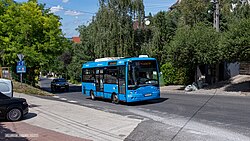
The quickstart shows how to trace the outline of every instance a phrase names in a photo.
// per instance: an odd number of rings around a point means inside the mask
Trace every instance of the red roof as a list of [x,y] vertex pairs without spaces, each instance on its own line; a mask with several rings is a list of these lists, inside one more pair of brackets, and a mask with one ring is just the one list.
[[81,41],[80,42],[80,37],[72,37],[72,41],[75,43],[80,43]]

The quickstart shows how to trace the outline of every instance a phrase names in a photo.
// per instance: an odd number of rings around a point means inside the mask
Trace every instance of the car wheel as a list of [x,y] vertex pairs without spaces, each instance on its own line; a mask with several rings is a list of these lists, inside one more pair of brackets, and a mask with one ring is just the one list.
[[53,91],[56,92],[57,92],[57,88],[55,87],[53,87]]
[[90,91],[90,96],[92,100],[95,100],[96,99],[93,91]]
[[51,92],[54,92],[54,89],[52,85],[51,88]]
[[117,104],[119,103],[119,99],[117,94],[113,94],[112,97],[112,103]]
[[21,110],[17,108],[12,108],[14,109],[9,110],[7,114],[7,119],[10,121],[19,121],[22,117],[22,111]]
[[69,92],[69,87],[66,87],[66,91]]

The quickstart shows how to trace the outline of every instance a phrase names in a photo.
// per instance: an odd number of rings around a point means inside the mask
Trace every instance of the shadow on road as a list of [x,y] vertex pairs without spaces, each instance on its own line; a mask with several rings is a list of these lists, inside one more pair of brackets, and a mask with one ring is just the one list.
[[169,99],[170,98],[160,98],[158,99],[146,101],[137,102],[131,103],[124,103],[125,105],[130,106],[136,106],[147,105],[161,103]]
[[228,92],[240,92],[238,91],[245,92],[250,92],[250,81],[248,81],[237,83],[232,83],[229,81],[225,81],[227,82],[221,82],[214,84],[210,86],[208,86],[202,89],[208,89],[206,90],[215,89],[219,89],[224,87],[224,90]]
[[[31,119],[37,116],[37,114],[35,113],[29,113],[25,115],[20,121],[22,121],[26,120]],[[2,123],[6,123],[10,122],[6,119],[1,119],[0,121],[0,125]],[[0,127],[0,134],[2,130],[1,129]],[[1,141],[1,138],[0,140]]]
[[82,92],[82,86],[70,86],[69,88],[69,92]]
[[14,132],[9,129],[5,127],[4,123],[1,123],[0,121],[0,140],[3,141],[29,141],[27,138],[23,137],[6,137],[7,134],[7,136],[10,135],[18,135],[18,133]]
[[31,119],[37,116],[37,114],[35,113],[29,113],[23,117],[23,120],[26,120]]
[[[119,104],[126,106],[136,106],[147,105],[161,103],[169,99],[170,98],[160,98],[158,99],[146,101],[137,102],[129,103],[124,102],[120,101]],[[111,99],[96,98],[95,101],[106,102],[112,103]],[[90,98],[85,98],[90,100],[92,99]]]
[[229,85],[229,86],[225,88],[226,91],[230,91],[233,92],[231,91],[236,92],[240,91],[243,92],[250,92],[250,81],[245,81],[247,82],[243,82],[236,84]]

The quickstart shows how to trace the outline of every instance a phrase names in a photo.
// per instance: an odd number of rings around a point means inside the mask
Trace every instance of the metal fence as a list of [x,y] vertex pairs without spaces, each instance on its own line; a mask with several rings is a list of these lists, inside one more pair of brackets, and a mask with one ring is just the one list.
[[12,79],[11,76],[11,72],[9,67],[0,67],[0,78]]

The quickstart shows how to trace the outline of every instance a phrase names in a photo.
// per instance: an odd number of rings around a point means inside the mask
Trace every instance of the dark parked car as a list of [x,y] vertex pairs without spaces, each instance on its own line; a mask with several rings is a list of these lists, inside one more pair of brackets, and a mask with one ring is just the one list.
[[19,98],[9,97],[0,92],[0,119],[6,119],[10,121],[17,121],[23,118],[23,116],[27,114],[28,112],[28,105],[25,99],[21,98]]
[[67,81],[63,78],[56,78],[58,79],[53,79],[51,83],[51,90],[52,92],[63,89],[67,91],[69,91],[69,85]]

